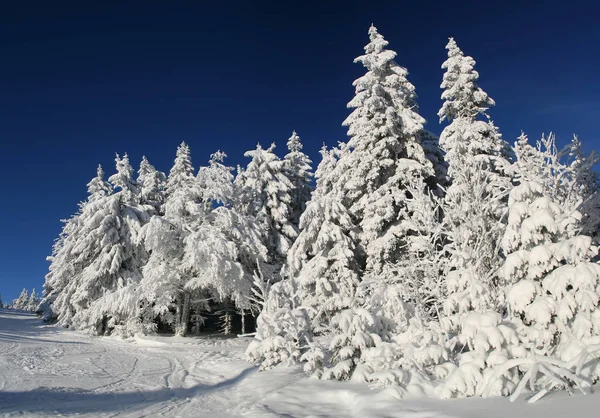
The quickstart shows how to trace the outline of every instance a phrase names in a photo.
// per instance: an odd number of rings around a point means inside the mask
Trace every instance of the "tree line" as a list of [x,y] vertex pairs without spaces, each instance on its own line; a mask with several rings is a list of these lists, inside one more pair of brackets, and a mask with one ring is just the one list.
[[180,144],[168,177],[143,158],[136,177],[127,156],[116,157],[116,173],[105,180],[101,166],[88,186],[89,196],[66,223],[53,249],[41,306],[45,316],[63,325],[99,334],[153,333],[165,324],[185,336],[191,321],[214,309],[223,310],[223,331],[231,332],[231,312],[258,314],[256,334],[247,351],[248,360],[268,369],[282,363],[301,363],[308,374],[324,379],[357,380],[410,392],[446,397],[498,394],[518,396],[526,384],[542,393],[552,389],[578,387],[585,391],[600,375],[594,363],[600,340],[600,267],[597,262],[600,218],[598,177],[593,168],[598,159],[595,153],[585,154],[577,137],[559,151],[551,134],[531,144],[524,133],[510,146],[489,115],[495,101],[479,87],[474,58],[465,55],[451,37],[441,86],[443,103],[438,115],[444,127],[440,137],[426,130],[407,71],[395,62],[396,54],[373,26],[364,54],[355,59],[367,72],[354,82],[355,95],[348,105],[352,112],[342,124],[348,128],[349,141],[321,150],[321,160],[314,173],[296,132],[288,139],[288,153],[281,159],[271,146],[245,152],[250,161],[246,168],[227,167],[223,152],[212,154],[207,165],[194,170],[188,144]]

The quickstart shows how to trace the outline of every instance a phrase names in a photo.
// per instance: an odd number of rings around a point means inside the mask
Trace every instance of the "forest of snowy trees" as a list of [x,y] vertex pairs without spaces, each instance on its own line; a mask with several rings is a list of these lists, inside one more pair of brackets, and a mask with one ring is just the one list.
[[0,308],[14,309],[18,310],[22,310],[34,313],[37,312],[40,304],[40,299],[35,287],[30,294],[26,288],[23,288],[18,298],[13,300],[12,304],[6,303],[5,305],[2,299],[2,295],[0,293]]
[[597,261],[600,236],[600,197],[595,154],[584,154],[577,136],[563,149],[557,148],[553,134],[531,142],[524,133],[510,146],[489,116],[495,101],[479,87],[474,58],[464,55],[453,39],[449,39],[442,83],[442,106],[438,115],[443,128],[440,137],[424,129],[425,120],[418,112],[415,89],[386,41],[372,25],[365,53],[354,60],[367,70],[354,84],[356,94],[348,104],[351,112],[343,124],[348,130],[349,141],[321,150],[321,160],[315,171],[295,131],[288,140],[286,153],[276,154],[274,146],[246,151],[247,167],[227,167],[224,153],[217,151],[196,171],[188,144],[181,143],[168,176],[143,159],[136,174],[127,155],[116,157],[116,173],[106,179],[102,167],[88,184],[89,196],[67,221],[53,249],[40,308],[46,318],[65,326],[97,334],[135,335],[169,330],[181,336],[202,330],[209,315],[218,314],[220,331],[244,333],[257,327],[247,351],[248,360],[267,370],[279,364],[303,364],[304,370],[315,378],[360,381],[397,388],[398,394],[415,393],[446,398],[465,396],[518,395],[526,386],[542,395],[551,389],[586,390],[600,377],[596,362],[600,348],[600,265]]

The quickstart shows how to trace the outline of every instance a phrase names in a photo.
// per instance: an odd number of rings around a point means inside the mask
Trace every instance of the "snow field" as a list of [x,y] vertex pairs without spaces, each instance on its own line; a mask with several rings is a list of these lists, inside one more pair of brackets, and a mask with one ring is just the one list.
[[600,400],[598,394],[568,396],[563,392],[555,393],[534,404],[528,404],[522,399],[512,404],[505,398],[476,398],[446,401],[413,398],[398,399],[393,388],[373,392],[366,384],[317,380],[306,377],[300,368],[281,367],[260,373],[243,360],[248,339],[215,337],[184,338],[163,336],[139,338],[127,341],[108,337],[91,337],[81,333],[43,324],[36,316],[15,311],[0,309],[0,416],[46,417],[51,416],[138,417],[386,417],[430,418],[447,417],[545,417],[594,416]]

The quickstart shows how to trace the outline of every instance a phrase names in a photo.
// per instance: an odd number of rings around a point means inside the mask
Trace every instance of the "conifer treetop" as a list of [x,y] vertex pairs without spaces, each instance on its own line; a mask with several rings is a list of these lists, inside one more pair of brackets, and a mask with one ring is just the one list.
[[87,185],[89,194],[88,201],[92,201],[110,194],[112,190],[112,188],[110,184],[104,180],[104,171],[101,165],[98,165],[97,170],[97,176],[90,181]]
[[134,171],[129,161],[129,158],[126,152],[122,158],[117,153],[115,159],[117,172],[107,180],[114,186],[112,187],[121,189],[124,193],[133,196],[139,193],[139,187],[133,177]]
[[446,69],[441,86],[444,90],[441,97],[445,101],[438,114],[441,123],[444,119],[452,120],[461,117],[473,118],[480,114],[486,115],[486,110],[495,105],[494,100],[489,97],[487,93],[480,88],[477,83],[479,76],[478,72],[474,69],[476,62],[471,56],[465,56],[452,37],[449,41],[446,47],[448,51],[448,58],[442,65],[442,69]]

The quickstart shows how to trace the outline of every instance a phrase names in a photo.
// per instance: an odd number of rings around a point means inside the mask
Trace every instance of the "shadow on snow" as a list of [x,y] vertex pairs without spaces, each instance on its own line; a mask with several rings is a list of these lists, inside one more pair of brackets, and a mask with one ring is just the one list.
[[0,392],[0,413],[70,414],[122,412],[146,408],[150,405],[168,402],[172,404],[167,407],[185,403],[197,396],[201,396],[225,389],[238,383],[255,371],[256,367],[249,367],[234,377],[213,385],[199,384],[189,388],[162,389],[153,391],[112,392],[102,393],[74,388],[51,388],[41,387],[32,391],[14,392]]

